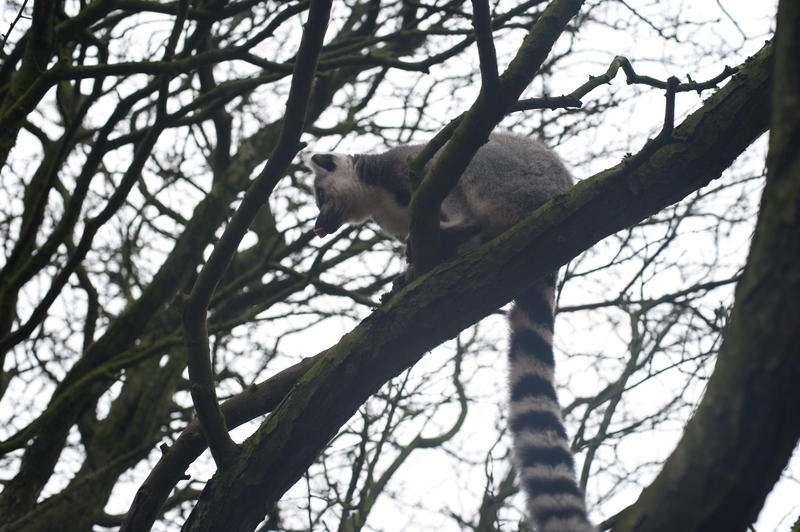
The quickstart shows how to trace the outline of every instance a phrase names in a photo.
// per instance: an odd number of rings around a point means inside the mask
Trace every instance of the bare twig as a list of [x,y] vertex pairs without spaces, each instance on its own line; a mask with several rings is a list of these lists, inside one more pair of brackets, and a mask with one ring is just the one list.
[[[627,84],[641,84],[664,90],[668,89],[668,82],[648,76],[643,76],[636,73],[629,60],[623,56],[616,56],[605,73],[598,76],[590,76],[589,80],[566,97],[580,100],[591,91],[601,85],[606,84],[615,78],[620,68],[625,72]],[[697,82],[691,81],[675,86],[675,92],[699,91],[715,88],[717,84],[736,73],[737,69],[726,65],[720,74],[704,82]]]
[[520,100],[509,109],[513,112],[538,109],[582,108],[582,102],[578,99],[565,95],[555,97],[549,97],[531,98]]
[[23,17],[23,12],[29,0],[24,0],[18,11],[16,16],[9,26],[8,30],[3,37],[2,42],[0,45],[0,54],[5,55],[3,51],[10,35],[18,21]]
[[740,25],[736,20],[725,8],[720,0],[716,0],[717,5],[723,13],[738,31],[742,37],[743,41],[747,39],[747,35],[743,30]]
[[671,134],[674,127],[674,119],[675,93],[676,89],[679,84],[679,78],[672,76],[667,79],[667,87],[665,97],[666,101],[665,110],[665,117],[662,129],[658,136],[659,138],[664,139],[668,138]]

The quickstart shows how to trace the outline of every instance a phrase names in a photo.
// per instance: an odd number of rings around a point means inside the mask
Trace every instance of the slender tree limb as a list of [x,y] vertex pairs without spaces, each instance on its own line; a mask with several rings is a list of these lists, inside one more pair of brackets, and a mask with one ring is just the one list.
[[[689,78],[689,82],[681,84],[677,78],[671,77],[664,81],[648,76],[637,75],[628,59],[622,56],[616,56],[605,73],[598,76],[590,76],[590,79],[568,95],[563,95],[559,97],[535,98],[520,100],[510,108],[513,112],[534,109],[556,109],[582,106],[581,100],[594,89],[602,85],[610,83],[621,69],[625,72],[627,84],[641,84],[664,90],[671,95],[673,103],[668,105],[667,109],[674,108],[674,94],[680,92],[696,91],[700,93],[704,90],[715,89],[719,83],[733,75],[738,71],[737,67],[726,66],[720,74],[704,82],[696,82]],[[670,120],[667,116],[665,124]]]
[[531,98],[520,100],[511,107],[509,111],[521,111],[539,109],[581,108],[582,104],[581,100],[568,96],[561,96],[557,97],[553,97]]
[[[626,84],[641,84],[664,90],[669,88],[669,79],[665,81],[648,76],[644,76],[637,74],[629,60],[623,56],[616,56],[604,74],[597,76],[590,76],[589,80],[567,96],[567,98],[580,100],[587,94],[601,85],[609,83],[615,78],[621,68],[626,75]],[[720,74],[704,82],[696,82],[691,80],[686,83],[679,83],[674,87],[675,92],[700,91],[716,88],[718,84],[736,73],[738,68],[726,66]]]
[[420,153],[409,162],[409,170],[411,186],[412,191],[416,191],[425,175],[425,167],[428,163],[435,155],[450,139],[453,133],[464,118],[464,113],[455,118],[437,133],[427,144]]
[[499,81],[498,76],[499,76],[496,53],[494,45],[490,12],[489,5],[487,0],[472,0],[473,12],[473,16],[472,20],[477,44],[482,82],[481,90],[487,92],[491,96],[497,92]]
[[299,138],[304,126],[311,86],[327,25],[330,9],[330,1],[312,2],[295,63],[283,126],[277,144],[261,174],[253,182],[199,275],[191,292],[184,303],[183,324],[187,353],[192,396],[199,420],[210,445],[215,460],[220,467],[233,457],[235,445],[228,434],[224,418],[217,404],[213,371],[211,363],[206,317],[208,306],[217,285],[250,225],[271,191],[276,185],[300,147]]
[[674,121],[675,95],[676,89],[679,83],[679,78],[672,76],[667,79],[667,87],[665,93],[666,104],[665,105],[665,116],[663,125],[658,137],[665,140],[669,138],[674,128]]

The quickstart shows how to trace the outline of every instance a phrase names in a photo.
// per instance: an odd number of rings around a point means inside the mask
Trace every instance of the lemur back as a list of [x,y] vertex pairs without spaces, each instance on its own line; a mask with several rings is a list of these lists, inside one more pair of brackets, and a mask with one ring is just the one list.
[[[556,276],[554,272],[519,294],[509,315],[510,331],[509,370],[510,406],[509,421],[520,481],[526,493],[529,515],[540,532],[587,532],[595,530],[587,519],[584,498],[575,478],[573,457],[562,421],[554,386],[553,331],[554,292]],[[570,174],[555,154],[539,143],[522,137],[495,133],[476,154],[456,186],[443,202],[440,214],[443,252],[445,256],[465,253],[506,230],[534,210],[572,185]],[[321,238],[334,232],[344,223],[359,223],[371,218],[388,233],[401,240],[408,236],[410,189],[408,160],[419,152],[423,145],[398,146],[382,154],[352,156],[332,153],[319,153],[305,157],[305,163],[316,173],[314,186],[319,213],[314,230]]]

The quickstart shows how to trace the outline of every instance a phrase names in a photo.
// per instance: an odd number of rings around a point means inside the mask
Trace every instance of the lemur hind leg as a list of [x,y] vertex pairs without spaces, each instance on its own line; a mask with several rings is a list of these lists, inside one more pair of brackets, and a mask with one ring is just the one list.
[[477,248],[484,241],[481,235],[480,228],[476,225],[458,225],[448,226],[445,224],[440,224],[440,252],[442,260],[447,260]]

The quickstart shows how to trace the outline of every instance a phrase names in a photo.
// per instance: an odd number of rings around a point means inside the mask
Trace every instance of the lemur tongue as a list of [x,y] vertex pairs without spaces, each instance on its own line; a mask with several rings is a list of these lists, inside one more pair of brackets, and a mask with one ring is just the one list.
[[323,227],[314,227],[314,232],[318,237],[322,238],[327,236],[328,234]]

